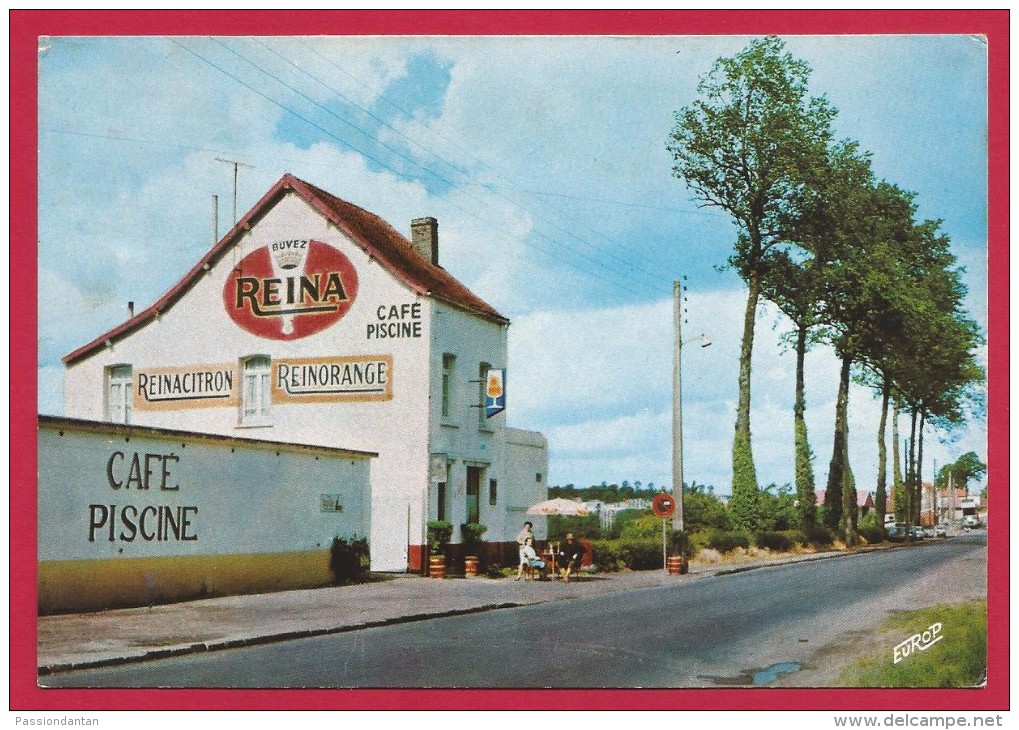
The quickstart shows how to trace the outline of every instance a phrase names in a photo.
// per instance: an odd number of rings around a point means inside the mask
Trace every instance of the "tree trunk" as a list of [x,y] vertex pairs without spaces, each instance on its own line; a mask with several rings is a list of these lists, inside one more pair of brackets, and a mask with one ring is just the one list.
[[758,520],[758,486],[751,444],[750,414],[751,384],[751,365],[756,315],[760,292],[760,273],[756,266],[751,266],[748,278],[749,289],[744,321],[739,367],[739,393],[732,456],[733,476],[730,509],[737,526],[747,529],[754,529]]
[[882,406],[878,432],[878,464],[875,508],[882,525],[887,505],[887,492],[886,488],[887,476],[886,464],[887,460],[886,437],[886,430],[890,396],[890,382],[886,375],[883,375]]
[[892,406],[892,458],[893,462],[892,491],[892,503],[896,522],[903,522],[905,515],[905,506],[907,499],[903,491],[903,473],[900,459],[904,458],[906,454],[900,454],[900,435],[898,425],[900,413],[897,402],[893,401]]
[[908,494],[906,522],[907,530],[915,524],[914,518],[915,502],[915,452],[917,416],[917,408],[913,407],[911,415],[910,433],[907,460],[905,483],[905,492]]
[[804,366],[806,346],[807,326],[801,323],[797,331],[796,354],[796,375],[794,409],[794,441],[796,494],[799,507],[799,516],[801,528],[814,525],[816,521],[815,486],[812,464],[813,455],[810,448],[805,417],[805,397]]
[[852,356],[846,353],[843,358],[840,380],[838,406],[840,413],[842,435],[841,442],[841,473],[842,531],[846,545],[851,547],[855,542],[855,532],[857,501],[856,496],[855,482],[850,467],[848,452],[849,431],[848,410],[848,394]]
[[847,415],[847,433],[845,444],[842,493],[843,497],[843,526],[842,532],[846,546],[852,546],[856,544],[857,540],[858,512],[856,483],[851,467],[848,452],[848,413]]
[[830,463],[825,497],[826,517],[828,526],[835,529],[842,523],[844,512],[843,480],[847,453],[847,412],[849,379],[852,356],[848,354],[843,354],[836,408],[832,455]]
[[923,494],[922,462],[923,460],[923,435],[926,418],[926,412],[921,412],[917,438],[917,457],[915,483],[916,481],[916,525],[922,525],[920,517],[922,512]]

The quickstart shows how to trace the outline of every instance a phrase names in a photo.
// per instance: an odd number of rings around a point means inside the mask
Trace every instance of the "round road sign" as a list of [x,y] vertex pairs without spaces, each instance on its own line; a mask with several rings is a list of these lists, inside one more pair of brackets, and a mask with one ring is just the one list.
[[670,517],[674,514],[676,507],[675,501],[671,495],[663,493],[655,496],[651,502],[651,508],[655,515],[664,518]]

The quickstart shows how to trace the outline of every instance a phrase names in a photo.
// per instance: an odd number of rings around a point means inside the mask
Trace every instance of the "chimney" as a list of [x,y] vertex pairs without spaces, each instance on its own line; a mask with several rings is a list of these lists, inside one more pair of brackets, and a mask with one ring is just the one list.
[[434,265],[438,265],[438,224],[436,219],[432,217],[426,217],[411,220],[411,246],[419,254]]

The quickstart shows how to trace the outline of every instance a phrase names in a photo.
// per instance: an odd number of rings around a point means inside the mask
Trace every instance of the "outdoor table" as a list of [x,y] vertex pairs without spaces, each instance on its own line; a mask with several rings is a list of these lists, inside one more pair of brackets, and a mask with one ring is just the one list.
[[554,580],[557,574],[557,566],[556,561],[557,553],[553,550],[548,550],[542,553],[541,558],[545,562],[546,566],[545,569],[541,571],[542,575],[547,577],[550,580]]

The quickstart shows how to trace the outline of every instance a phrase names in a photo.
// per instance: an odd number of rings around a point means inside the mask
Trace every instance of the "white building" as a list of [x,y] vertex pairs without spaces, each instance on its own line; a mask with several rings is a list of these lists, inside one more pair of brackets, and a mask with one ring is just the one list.
[[413,220],[411,242],[377,216],[287,174],[171,290],[147,309],[65,357],[65,413],[68,417],[378,453],[371,466],[370,548],[373,571],[423,570],[426,559],[426,522],[443,518],[454,524],[453,542],[460,543],[460,523],[479,522],[489,527],[484,539],[510,550],[527,506],[546,497],[547,447],[541,434],[505,428],[508,320],[439,266],[437,222],[431,218]]
[[338,568],[331,558],[334,538],[342,539],[360,566],[361,547],[370,527],[370,453],[106,422],[40,415],[37,495],[40,514],[37,547],[37,600],[40,613],[92,610],[148,605],[198,597],[260,592],[323,585],[349,578],[353,560]]

